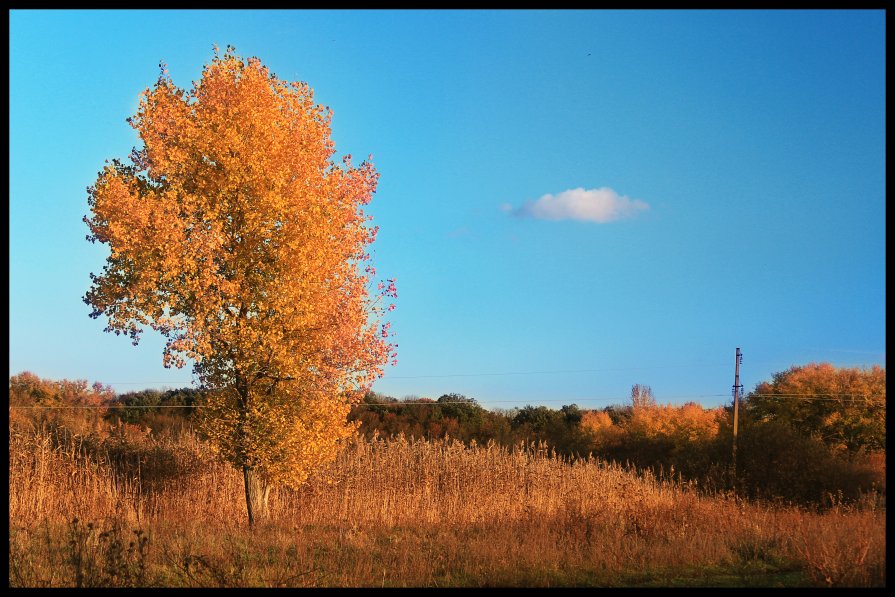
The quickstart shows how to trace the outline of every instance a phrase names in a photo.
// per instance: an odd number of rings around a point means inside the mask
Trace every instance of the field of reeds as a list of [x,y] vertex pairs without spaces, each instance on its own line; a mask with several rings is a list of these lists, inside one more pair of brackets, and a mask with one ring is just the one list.
[[885,583],[885,500],[870,495],[863,503],[814,511],[796,507],[748,502],[729,495],[706,495],[693,485],[631,471],[594,459],[571,460],[554,455],[542,445],[468,446],[450,440],[358,439],[348,444],[339,459],[298,490],[275,489],[270,496],[271,519],[248,529],[241,474],[211,459],[203,443],[191,433],[155,438],[127,425],[112,434],[74,434],[61,425],[10,425],[9,570],[11,587],[139,586],[172,587],[250,587],[633,586],[788,587],[819,586],[884,587]]

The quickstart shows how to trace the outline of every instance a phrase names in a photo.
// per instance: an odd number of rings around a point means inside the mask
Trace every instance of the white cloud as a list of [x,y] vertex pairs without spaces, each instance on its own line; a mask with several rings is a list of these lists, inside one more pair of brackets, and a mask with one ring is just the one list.
[[550,220],[574,220],[604,223],[633,216],[642,211],[649,209],[648,204],[638,199],[633,200],[626,196],[620,196],[609,187],[586,190],[580,187],[561,192],[555,195],[547,194],[535,201],[527,201],[517,208],[512,209],[506,204],[501,205],[501,209],[516,216]]

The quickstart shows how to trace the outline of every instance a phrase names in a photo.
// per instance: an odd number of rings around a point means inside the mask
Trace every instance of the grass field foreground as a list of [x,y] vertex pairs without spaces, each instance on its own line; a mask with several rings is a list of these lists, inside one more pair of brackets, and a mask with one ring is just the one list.
[[64,427],[10,426],[10,586],[304,587],[435,586],[885,586],[885,510],[879,497],[869,496],[864,504],[816,512],[792,506],[749,503],[730,496],[702,495],[695,486],[636,473],[595,459],[569,460],[554,455],[544,445],[467,446],[455,441],[407,441],[404,437],[353,441],[335,463],[298,490],[275,490],[271,495],[271,519],[251,530],[247,527],[241,475],[210,458],[207,447],[193,434],[155,438],[133,433],[105,437],[72,434]]

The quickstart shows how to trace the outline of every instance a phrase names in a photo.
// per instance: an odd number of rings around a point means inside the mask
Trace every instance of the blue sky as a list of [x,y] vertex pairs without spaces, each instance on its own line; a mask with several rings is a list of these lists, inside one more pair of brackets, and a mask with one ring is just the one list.
[[108,248],[86,242],[87,191],[106,159],[126,157],[139,140],[124,120],[136,111],[138,93],[155,82],[163,59],[176,85],[189,88],[218,44],[259,59],[282,79],[307,81],[332,112],[337,154],[371,155],[382,178],[369,210],[380,229],[373,256],[380,276],[397,278],[399,297],[391,319],[400,359],[373,388],[394,397],[466,394],[487,407],[576,404],[590,409],[627,401],[633,383],[649,385],[660,402],[698,401],[710,407],[730,401],[736,346],[744,352],[740,381],[747,389],[794,365],[825,361],[844,366],[885,365],[885,12],[878,11],[266,11],[16,11],[10,11],[10,374],[28,370],[48,379],[85,379],[112,384],[118,391],[190,385],[191,371],[162,368],[162,339],[148,331],[139,347],[104,330],[82,301],[91,273],[100,271]]

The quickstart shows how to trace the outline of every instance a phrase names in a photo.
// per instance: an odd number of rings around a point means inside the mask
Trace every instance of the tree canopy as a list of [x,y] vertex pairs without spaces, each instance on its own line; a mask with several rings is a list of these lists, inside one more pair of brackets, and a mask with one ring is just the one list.
[[299,485],[316,466],[332,458],[337,442],[352,432],[345,416],[396,353],[384,312],[395,307],[380,300],[397,297],[394,279],[381,281],[373,291],[375,272],[368,249],[378,231],[363,210],[374,194],[379,176],[369,159],[354,167],[350,155],[335,161],[330,110],[315,103],[313,91],[306,83],[281,81],[256,58],[241,59],[230,46],[222,57],[218,51],[189,91],[176,87],[164,69],[155,86],[142,92],[137,114],[128,120],[144,144],[125,163],[117,159],[106,165],[88,191],[90,240],[110,246],[103,272],[94,276],[84,299],[92,308],[91,317],[107,317],[106,331],[128,335],[136,345],[145,325],[167,337],[163,365],[181,367],[190,361],[202,387],[209,390],[203,429],[226,460],[263,481]]
[[744,407],[749,416],[760,421],[776,421],[796,427],[802,433],[814,435],[829,445],[855,451],[860,449],[885,450],[885,403],[886,396],[885,369],[875,365],[869,369],[849,368],[838,368],[828,363],[812,363],[796,367],[774,374],[772,380],[759,383],[745,398]]

